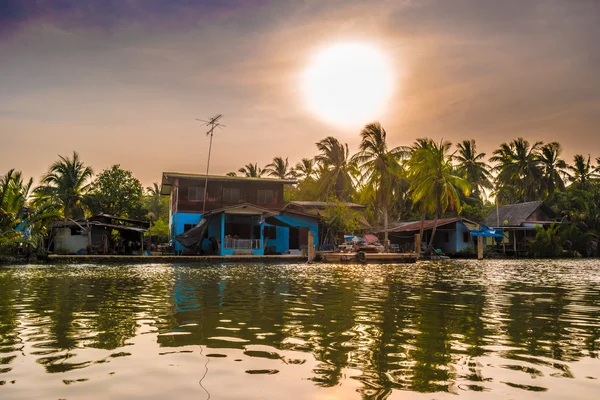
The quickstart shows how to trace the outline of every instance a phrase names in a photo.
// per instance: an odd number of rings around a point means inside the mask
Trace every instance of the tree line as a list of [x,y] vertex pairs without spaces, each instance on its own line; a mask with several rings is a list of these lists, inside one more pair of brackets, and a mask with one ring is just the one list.
[[[254,177],[266,176],[282,179],[295,179],[299,182],[287,192],[286,200],[328,200],[351,201],[367,205],[367,214],[372,225],[387,231],[390,221],[413,220],[461,215],[476,222],[482,222],[494,207],[491,198],[500,205],[542,200],[553,208],[564,225],[549,231],[556,237],[548,239],[554,244],[538,255],[553,255],[565,251],[587,255],[597,254],[600,229],[600,156],[593,163],[591,156],[576,154],[569,165],[563,157],[563,148],[559,142],[530,142],[520,137],[500,145],[488,158],[486,153],[478,151],[475,139],[464,140],[454,145],[450,141],[419,138],[412,145],[392,147],[388,143],[386,130],[379,122],[367,124],[360,132],[361,141],[357,152],[352,155],[347,144],[329,136],[316,143],[317,154],[309,158],[302,158],[296,165],[290,165],[288,158],[276,157],[262,169],[255,163],[250,163],[227,175]],[[437,223],[428,246],[431,251]]]
[[[590,256],[597,253],[600,228],[600,156],[592,164],[591,157],[577,154],[570,165],[562,158],[563,148],[558,142],[535,143],[519,138],[501,144],[486,161],[487,154],[478,151],[475,139],[464,140],[454,146],[450,141],[419,138],[411,145],[392,147],[388,144],[387,132],[379,122],[366,125],[361,131],[358,151],[352,155],[347,145],[331,135],[317,142],[315,155],[290,165],[288,158],[278,157],[262,168],[252,162],[226,175],[297,180],[285,193],[286,200],[316,200],[357,203],[367,205],[366,215],[371,225],[382,230],[386,240],[390,221],[435,219],[458,214],[477,222],[482,222],[494,206],[489,199],[494,198],[500,205],[538,200],[546,201],[567,224],[551,231],[556,236],[551,239],[553,252],[564,250]],[[0,180],[0,252],[21,242],[25,231],[32,246],[48,234],[48,226],[53,221],[75,219],[100,212],[135,219],[147,220],[149,211],[155,218],[153,232],[168,235],[168,200],[161,198],[158,183],[145,189],[133,173],[114,165],[94,177],[92,168],[84,164],[75,151],[71,157],[60,156],[41,179],[39,186],[33,188],[33,179],[26,180],[19,171],[9,170]],[[428,248],[433,246],[435,228]]]
[[119,165],[114,165],[95,176],[92,168],[84,164],[76,151],[71,157],[60,156],[42,177],[38,186],[34,187],[32,178],[25,180],[20,172],[11,169],[0,178],[0,254],[15,254],[25,249],[28,253],[37,253],[43,250],[43,240],[49,236],[51,223],[58,221],[76,220],[100,213],[144,221],[151,220],[153,224],[152,233],[167,241],[168,231],[168,199],[160,197],[160,186],[156,183],[151,187],[143,188],[142,184],[130,171],[122,169]]

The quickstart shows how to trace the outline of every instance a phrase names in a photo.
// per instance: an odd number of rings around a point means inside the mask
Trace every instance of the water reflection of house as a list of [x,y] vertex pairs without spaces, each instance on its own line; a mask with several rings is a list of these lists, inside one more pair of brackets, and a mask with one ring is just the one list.
[[290,180],[220,176],[207,176],[200,174],[193,174],[164,172],[162,178],[161,195],[170,196],[170,234],[175,240],[176,250],[199,253],[220,255],[247,254],[257,255],[294,252],[300,252],[308,243],[308,232],[313,231],[316,245],[318,238],[318,218],[301,212],[283,209],[283,198],[284,186],[297,182]]
[[51,228],[50,243],[50,250],[57,254],[85,254],[90,252],[98,254],[139,254],[142,250],[144,233],[149,229],[149,222],[140,221],[103,214],[99,214],[87,219],[75,220],[54,223]]
[[[440,249],[447,254],[454,254],[469,248],[475,249],[476,243],[470,231],[478,229],[477,224],[469,220],[458,217],[454,218],[438,219],[436,231],[434,238],[434,248]],[[401,252],[408,252],[413,251],[414,245],[415,235],[419,233],[421,229],[421,221],[401,222],[388,230],[390,243],[398,246]],[[434,225],[436,224],[435,220],[425,220],[423,223],[423,235],[422,242],[429,243],[433,230]]]
[[[528,251],[528,241],[536,235],[536,227],[540,226],[545,227],[555,223],[556,214],[543,201],[535,201],[531,202],[500,206],[489,214],[484,223],[488,226],[494,228],[501,228],[504,233],[503,247],[506,252],[517,254]],[[493,243],[489,239],[488,244]]]

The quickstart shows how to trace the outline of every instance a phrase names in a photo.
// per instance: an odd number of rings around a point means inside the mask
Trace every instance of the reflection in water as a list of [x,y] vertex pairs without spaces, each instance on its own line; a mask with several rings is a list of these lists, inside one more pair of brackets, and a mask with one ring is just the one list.
[[333,398],[393,398],[397,393],[438,392],[457,394],[473,391],[517,397],[528,391],[592,399],[598,388],[600,329],[600,265],[590,261],[533,262],[529,261],[491,261],[387,266],[248,265],[196,266],[163,265],[116,266],[0,267],[0,391],[3,399],[35,397],[102,398],[208,397],[251,398],[280,398],[291,392],[311,399],[322,392]]

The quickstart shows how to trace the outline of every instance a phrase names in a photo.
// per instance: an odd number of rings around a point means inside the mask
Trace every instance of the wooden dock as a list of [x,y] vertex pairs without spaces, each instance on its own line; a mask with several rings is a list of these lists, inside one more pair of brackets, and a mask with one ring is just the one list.
[[[228,255],[224,256],[178,255],[153,255],[149,256],[143,255],[59,255],[53,254],[48,256],[48,262],[53,263],[117,263],[122,264],[127,263],[142,264],[165,263],[224,263],[231,262],[258,263],[307,262],[307,256],[303,255]],[[317,252],[317,262],[332,263],[415,263],[418,257],[413,253],[364,253],[364,260],[359,259],[356,253],[322,252]]]
[[415,253],[362,253],[362,257],[355,253],[324,252],[317,252],[317,256],[322,262],[331,263],[359,263],[363,264],[374,263],[412,263],[416,262],[418,257]]
[[303,262],[307,261],[307,257],[302,255],[237,255],[215,256],[175,255],[153,255],[149,256],[141,255],[59,255],[53,254],[48,256],[48,261],[60,263],[79,263],[83,262],[94,263],[188,263],[194,263],[198,262],[205,263],[234,262]]

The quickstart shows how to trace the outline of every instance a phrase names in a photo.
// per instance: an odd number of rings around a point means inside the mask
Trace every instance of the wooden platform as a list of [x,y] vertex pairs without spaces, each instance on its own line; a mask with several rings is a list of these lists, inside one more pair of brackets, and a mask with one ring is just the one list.
[[413,253],[364,253],[364,261],[359,260],[356,253],[345,253],[317,252],[317,256],[322,262],[331,263],[413,263],[417,261],[417,256]]
[[224,262],[305,262],[308,257],[300,255],[237,255],[215,256],[161,255],[144,256],[142,255],[53,255],[48,256],[49,262],[63,262],[68,263],[72,262],[105,263],[167,263],[200,262],[213,263]]

